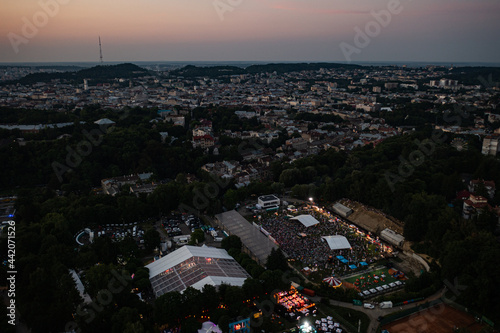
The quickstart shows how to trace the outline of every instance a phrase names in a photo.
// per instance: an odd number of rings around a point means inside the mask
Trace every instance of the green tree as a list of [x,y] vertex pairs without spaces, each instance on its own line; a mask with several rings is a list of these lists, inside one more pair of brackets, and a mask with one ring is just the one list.
[[277,289],[283,290],[289,287],[289,282],[285,278],[284,272],[280,270],[266,270],[259,278],[262,282],[263,287],[265,292],[270,292]]
[[152,251],[160,245],[161,239],[159,232],[155,229],[150,229],[145,232],[144,237],[144,244],[147,251],[150,252]]
[[182,183],[174,183],[172,182],[165,185],[161,185],[156,188],[152,194],[148,197],[148,201],[152,204],[161,212],[165,214],[175,209],[177,209],[180,203],[179,199],[180,193],[183,189]]
[[254,297],[258,297],[264,294],[264,291],[262,285],[258,279],[249,278],[247,279],[246,279],[242,287],[244,293],[246,298],[248,299],[252,299]]
[[178,292],[169,292],[164,294],[156,299],[154,304],[155,314],[155,321],[160,325],[167,324],[171,326],[177,326],[180,322],[180,318],[184,318],[185,314],[183,299],[182,295]]
[[218,325],[221,330],[225,333],[229,332],[229,325],[231,322],[231,318],[228,316],[230,315],[222,315],[217,322]]
[[207,284],[202,289],[202,293],[200,297],[200,302],[204,308],[205,309],[209,311],[212,311],[216,309],[220,303],[220,296],[217,290],[213,285]]
[[68,222],[63,214],[57,213],[49,213],[45,215],[41,222],[41,231],[43,236],[51,234],[55,236],[59,242],[67,244],[71,244],[72,240],[72,236],[69,230],[68,226]]
[[176,182],[180,184],[187,184],[187,181],[186,174],[182,173],[181,173],[177,174],[177,175],[175,179]]
[[229,310],[234,316],[238,314],[241,310],[243,308],[245,299],[245,295],[241,287],[235,286],[228,286],[222,289],[223,295],[223,302],[227,305]]
[[228,189],[224,195],[224,205],[226,208],[226,209],[230,210],[234,209],[238,201],[238,195],[237,191],[233,189]]
[[192,287],[188,287],[182,292],[184,308],[187,314],[192,315],[198,316],[201,315],[201,310],[202,312],[203,305],[200,301],[202,293],[202,292]]
[[100,264],[92,267],[86,271],[84,283],[87,291],[92,297],[96,297],[99,291],[107,289],[108,284],[114,277],[112,273],[113,270],[117,270],[115,266],[111,264]]
[[410,203],[408,206],[409,213],[405,219],[404,234],[407,239],[413,241],[419,241],[423,239],[427,233],[429,224],[429,222],[435,219],[446,205],[446,203],[443,197],[438,195],[431,195],[424,192],[412,194]]
[[291,194],[293,197],[298,198],[304,200],[308,200],[308,198],[312,197],[316,197],[317,189],[317,187],[313,184],[298,184],[294,186],[293,186],[291,190]]
[[238,236],[234,235],[230,235],[230,236],[223,239],[221,243],[221,247],[227,251],[228,251],[231,249],[235,249],[239,251],[240,251],[242,247],[242,243],[240,238]]
[[425,237],[433,243],[433,248],[437,251],[441,251],[444,236],[448,231],[458,224],[460,217],[451,207],[447,207],[439,214],[438,218],[433,221],[429,222],[427,236]]
[[283,183],[277,182],[273,182],[275,183],[272,183],[271,187],[274,193],[281,194],[279,195],[283,194],[283,192],[285,188],[285,184]]
[[253,266],[250,272],[251,276],[255,278],[258,278],[265,270],[262,266],[258,265],[254,266]]
[[279,182],[284,184],[287,187],[291,187],[296,184],[301,183],[301,173],[299,169],[297,168],[293,168],[291,169],[286,169],[282,171],[279,177]]
[[202,229],[197,229],[192,232],[190,241],[190,245],[194,245],[203,243],[205,240],[205,234]]
[[114,314],[111,319],[113,327],[112,330],[113,333],[119,333],[124,332],[129,325],[133,325],[140,320],[138,311],[135,309],[127,307],[123,307]]
[[278,249],[273,248],[267,259],[266,264],[266,268],[269,270],[280,270],[284,272],[288,270],[289,269],[288,262],[288,261],[279,247]]
[[198,333],[198,330],[201,329],[202,325],[199,321],[194,318],[188,318],[182,322],[181,329],[181,333]]
[[126,324],[124,330],[121,332],[126,333],[146,333],[146,331],[143,325],[138,321],[133,323],[129,322]]

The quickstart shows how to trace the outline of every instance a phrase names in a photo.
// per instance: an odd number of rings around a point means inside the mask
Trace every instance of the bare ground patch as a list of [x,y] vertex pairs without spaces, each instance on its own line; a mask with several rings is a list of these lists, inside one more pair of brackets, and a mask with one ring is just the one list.
[[479,332],[484,326],[476,322],[472,316],[466,313],[462,312],[447,305],[441,304],[417,313],[383,326],[383,329],[385,329],[392,333],[446,333],[453,332],[453,328],[465,328],[469,331],[475,333]]
[[403,232],[403,223],[392,217],[389,217],[379,210],[373,208],[362,204],[358,202],[345,199],[339,201],[344,205],[354,210],[354,212],[347,218],[364,229],[373,233],[380,233],[383,229],[388,228],[400,234],[404,233]]

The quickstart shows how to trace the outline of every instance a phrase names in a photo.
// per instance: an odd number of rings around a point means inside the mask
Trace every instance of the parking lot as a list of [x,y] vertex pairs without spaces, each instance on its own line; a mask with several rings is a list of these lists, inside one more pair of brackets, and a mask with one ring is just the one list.
[[218,230],[207,224],[205,224],[203,220],[193,215],[187,215],[173,214],[168,216],[162,217],[156,226],[162,237],[162,242],[166,243],[168,249],[173,249],[189,243],[191,235],[195,230],[200,229],[204,232],[205,236],[204,244],[208,246],[219,247],[224,236],[222,231]]
[[98,226],[94,229],[86,228],[78,232],[75,237],[76,242],[80,245],[87,245],[93,242],[96,238],[103,237],[109,237],[112,241],[117,242],[124,240],[128,236],[132,237],[137,243],[141,247],[144,243],[144,239],[143,239],[145,232],[141,225],[144,221],[139,222],[124,224],[116,225],[118,224],[110,224],[102,226]]

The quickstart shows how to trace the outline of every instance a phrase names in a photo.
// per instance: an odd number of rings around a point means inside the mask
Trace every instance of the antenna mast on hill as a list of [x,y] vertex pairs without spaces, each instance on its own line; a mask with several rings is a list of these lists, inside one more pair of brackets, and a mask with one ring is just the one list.
[[100,57],[100,62],[102,66],[103,63],[102,48],[101,43],[101,39],[99,35],[99,41]]

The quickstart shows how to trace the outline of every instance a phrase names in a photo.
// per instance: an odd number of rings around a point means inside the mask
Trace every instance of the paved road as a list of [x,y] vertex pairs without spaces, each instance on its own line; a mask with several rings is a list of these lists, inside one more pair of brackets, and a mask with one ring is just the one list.
[[[330,304],[334,306],[338,306],[362,312],[366,314],[370,319],[370,323],[366,332],[369,333],[376,332],[378,325],[379,327],[378,316],[386,316],[399,311],[411,308],[415,308],[424,303],[436,300],[443,296],[446,291],[446,287],[440,290],[433,295],[423,300],[418,302],[405,305],[398,307],[387,309],[382,309],[376,306],[375,309],[366,309],[361,306],[356,306],[351,303],[342,302],[330,299]],[[320,301],[320,297],[309,297],[316,303]]]

